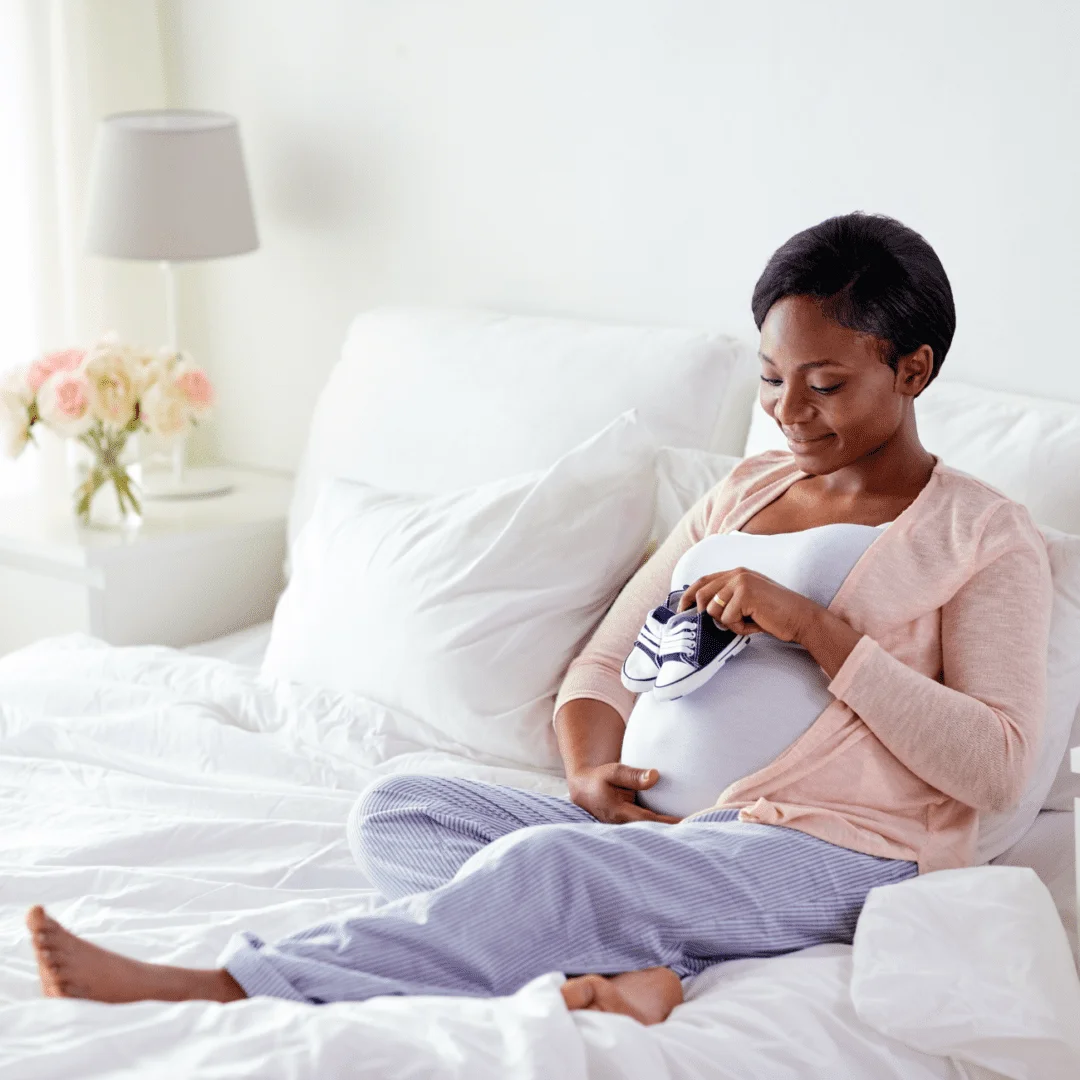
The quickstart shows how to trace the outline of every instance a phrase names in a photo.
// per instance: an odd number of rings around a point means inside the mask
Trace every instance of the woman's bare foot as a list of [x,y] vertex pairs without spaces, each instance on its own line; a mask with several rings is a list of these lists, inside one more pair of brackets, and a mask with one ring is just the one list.
[[683,999],[681,980],[670,968],[654,967],[611,976],[585,975],[568,979],[561,989],[567,1008],[619,1013],[630,1016],[644,1024],[661,1023]]
[[43,992],[48,997],[84,998],[102,1002],[119,1003],[147,1000],[173,1001],[188,1000],[233,1001],[247,997],[237,982],[224,970],[195,970],[139,962],[93,945],[68,931],[46,913],[42,907],[34,906],[28,913],[26,921],[36,955]]

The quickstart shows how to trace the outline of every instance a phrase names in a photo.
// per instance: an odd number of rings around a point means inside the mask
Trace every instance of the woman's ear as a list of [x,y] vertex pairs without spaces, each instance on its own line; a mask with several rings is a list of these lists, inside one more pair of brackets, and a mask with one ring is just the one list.
[[933,351],[930,346],[924,344],[914,351],[898,358],[894,387],[897,392],[914,398],[925,388],[931,377],[933,370]]

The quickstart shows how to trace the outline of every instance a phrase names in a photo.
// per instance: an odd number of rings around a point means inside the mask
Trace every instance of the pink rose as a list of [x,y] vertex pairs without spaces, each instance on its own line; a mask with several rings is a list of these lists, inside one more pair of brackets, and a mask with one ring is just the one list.
[[85,379],[69,374],[65,374],[58,378],[55,384],[56,407],[59,414],[70,420],[79,420],[85,415],[89,408],[88,388]]
[[91,390],[88,380],[81,372],[59,371],[49,377],[39,393],[38,402],[39,413],[43,422],[58,433],[67,436],[77,436],[86,431],[92,424],[94,419],[91,410]]
[[175,383],[191,408],[197,412],[203,412],[209,409],[214,403],[214,392],[209,377],[201,368],[187,368],[175,376]]
[[76,348],[69,348],[48,353],[30,365],[27,375],[27,383],[31,391],[36,394],[51,375],[61,371],[74,371],[80,366],[86,354],[84,350]]

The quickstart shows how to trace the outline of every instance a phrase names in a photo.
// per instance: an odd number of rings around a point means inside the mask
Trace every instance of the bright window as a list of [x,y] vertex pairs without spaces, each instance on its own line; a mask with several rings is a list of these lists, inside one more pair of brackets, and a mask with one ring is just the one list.
[[[0,327],[0,373],[30,360],[38,349],[33,237],[36,221],[36,205],[31,193],[32,149],[30,86],[26,16],[24,4],[0,3],[0,238]],[[14,464],[0,452],[0,496],[33,486],[37,478],[37,455],[27,450]]]

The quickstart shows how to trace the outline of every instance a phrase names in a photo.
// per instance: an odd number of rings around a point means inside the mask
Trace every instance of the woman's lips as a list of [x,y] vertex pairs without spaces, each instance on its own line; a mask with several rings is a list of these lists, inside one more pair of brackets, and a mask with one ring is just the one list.
[[815,445],[833,436],[831,432],[823,435],[812,437],[793,437],[785,433],[785,437],[789,445],[793,449],[802,450]]

